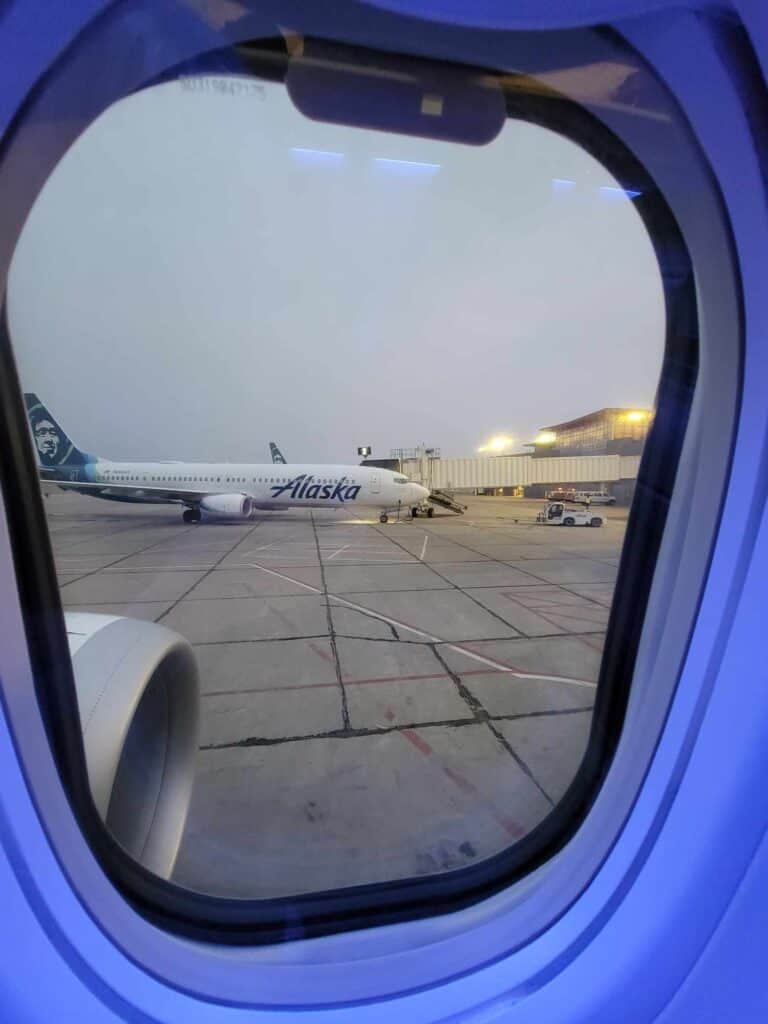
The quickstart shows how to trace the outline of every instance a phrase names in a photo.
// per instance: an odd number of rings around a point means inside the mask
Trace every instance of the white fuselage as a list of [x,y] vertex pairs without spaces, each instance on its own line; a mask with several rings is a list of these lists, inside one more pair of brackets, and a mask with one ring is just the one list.
[[[264,509],[292,507],[327,508],[350,508],[364,506],[385,509],[405,508],[416,505],[428,496],[427,489],[390,470],[358,465],[242,464],[218,463],[120,463],[99,459],[85,466],[89,482],[104,487],[99,496],[131,501],[199,503],[202,496],[242,495],[250,498],[254,507]],[[165,490],[174,492],[172,497],[162,495]],[[117,485],[110,495],[110,484]]]

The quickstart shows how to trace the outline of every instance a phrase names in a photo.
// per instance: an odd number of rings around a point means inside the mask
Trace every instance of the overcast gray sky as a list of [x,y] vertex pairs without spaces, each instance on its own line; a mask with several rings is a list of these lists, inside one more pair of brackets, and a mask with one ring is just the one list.
[[664,320],[659,273],[650,244],[631,202],[601,189],[616,184],[603,168],[576,146],[536,126],[510,121],[492,145],[475,148],[315,123],[298,114],[280,84],[220,93],[210,78],[194,90],[181,83],[167,84],[126,99],[107,111],[68,152],[35,204],[15,254],[9,281],[9,323],[24,387],[37,392],[81,447],[109,458],[268,461],[267,441],[277,440],[289,461],[354,461],[356,444],[371,443],[377,456],[425,441],[452,456],[467,455],[498,430],[529,441],[540,427],[605,406],[648,406],[653,400],[661,362]]

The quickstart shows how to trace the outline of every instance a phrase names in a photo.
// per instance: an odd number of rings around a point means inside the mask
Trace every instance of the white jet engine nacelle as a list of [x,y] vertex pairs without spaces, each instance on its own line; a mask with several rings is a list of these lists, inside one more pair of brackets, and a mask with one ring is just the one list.
[[249,518],[252,512],[253,506],[252,500],[248,495],[233,493],[235,494],[221,494],[208,496],[202,499],[200,506],[201,510],[209,516],[232,519]]
[[89,782],[96,807],[112,835],[134,858],[158,876],[170,878],[184,832],[193,783],[198,739],[198,668],[191,646],[181,636],[155,623],[99,614],[66,612],[65,618],[82,729]]

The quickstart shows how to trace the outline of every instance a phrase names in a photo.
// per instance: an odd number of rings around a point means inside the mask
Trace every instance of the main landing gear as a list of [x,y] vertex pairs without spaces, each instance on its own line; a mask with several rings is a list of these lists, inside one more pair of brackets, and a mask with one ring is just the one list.
[[388,515],[384,512],[382,512],[379,517],[380,524],[384,524],[388,523]]
[[183,511],[183,522],[189,524],[200,523],[202,517],[199,509],[188,508]]

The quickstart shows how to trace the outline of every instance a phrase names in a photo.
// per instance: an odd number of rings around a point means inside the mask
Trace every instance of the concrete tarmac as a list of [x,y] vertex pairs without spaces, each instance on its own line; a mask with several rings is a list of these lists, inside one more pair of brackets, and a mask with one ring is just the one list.
[[52,491],[46,505],[65,608],[120,614],[157,621],[187,637],[194,647],[201,671],[202,736],[191,812],[174,880],[199,891],[242,897],[267,897],[417,876],[460,867],[498,852],[524,835],[551,811],[577,770],[588,738],[604,635],[626,522],[626,509],[600,509],[609,520],[602,529],[541,526],[532,521],[543,503],[511,498],[470,497],[463,517],[438,510],[435,517],[380,524],[374,510],[264,512],[245,523],[184,524],[176,507],[123,505]]

